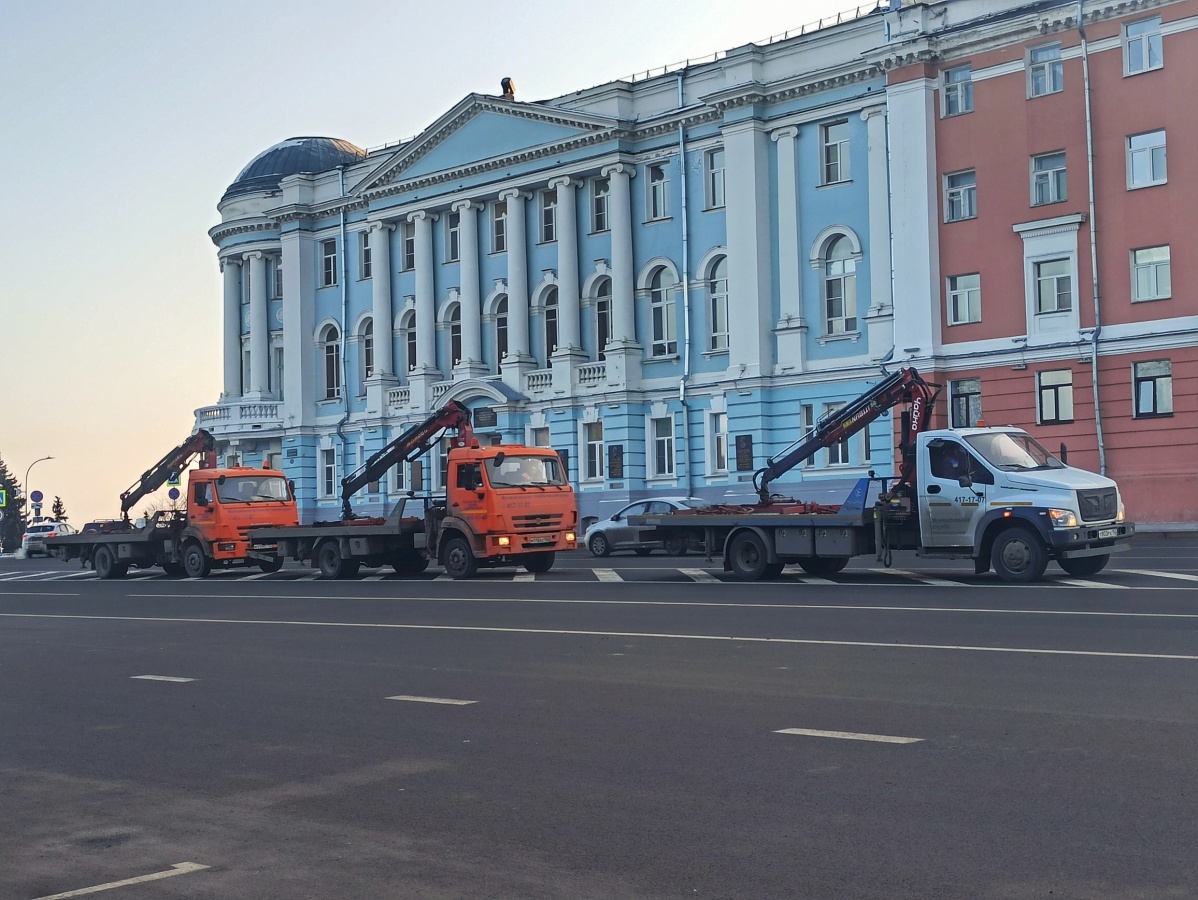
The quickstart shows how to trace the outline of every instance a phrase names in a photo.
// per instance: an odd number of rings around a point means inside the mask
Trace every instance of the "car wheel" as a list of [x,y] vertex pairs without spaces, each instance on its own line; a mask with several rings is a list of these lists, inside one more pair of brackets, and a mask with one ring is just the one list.
[[1110,557],[1109,553],[1103,555],[1065,559],[1059,559],[1058,564],[1068,574],[1075,577],[1086,577],[1094,575],[1101,571],[1108,564]]
[[728,554],[731,572],[739,579],[746,581],[756,581],[764,577],[768,568],[767,551],[764,542],[757,533],[746,531],[736,535],[730,544]]
[[211,561],[200,544],[193,541],[185,547],[183,555],[183,568],[188,578],[205,578],[211,570]]
[[524,568],[531,573],[541,573],[548,572],[553,566],[555,559],[555,551],[538,552],[526,557],[523,563]]
[[994,569],[1003,581],[1011,583],[1029,583],[1039,580],[1046,570],[1048,559],[1043,543],[1039,537],[1028,528],[1019,526],[1007,528],[996,537],[992,548],[991,559]]
[[606,557],[610,555],[611,551],[610,543],[604,534],[600,532],[592,536],[588,543],[588,547],[593,556],[598,557]]
[[468,541],[463,537],[458,536],[449,540],[445,545],[442,552],[442,563],[447,573],[454,579],[463,579],[473,577],[477,571],[477,561],[474,556]]

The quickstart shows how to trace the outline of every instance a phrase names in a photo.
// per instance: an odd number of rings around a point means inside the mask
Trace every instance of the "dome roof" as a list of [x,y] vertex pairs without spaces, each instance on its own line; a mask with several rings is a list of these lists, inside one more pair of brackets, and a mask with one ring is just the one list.
[[222,201],[238,195],[278,189],[282,178],[295,174],[313,174],[335,169],[338,165],[355,163],[367,156],[365,151],[347,141],[325,137],[297,137],[285,140],[260,153],[241,172],[222,197]]

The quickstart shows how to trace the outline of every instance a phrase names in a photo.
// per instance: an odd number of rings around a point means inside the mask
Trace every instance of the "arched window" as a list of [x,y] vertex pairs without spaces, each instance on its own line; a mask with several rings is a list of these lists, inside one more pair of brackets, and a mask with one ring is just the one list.
[[495,307],[495,335],[496,341],[495,350],[496,372],[501,372],[504,358],[508,351],[508,300],[505,295],[497,301]]
[[596,288],[596,300],[595,304],[596,316],[596,338],[595,345],[598,360],[605,360],[605,347],[612,339],[612,311],[611,307],[612,289],[612,282],[610,278],[604,277],[599,282]]
[[651,336],[651,356],[656,357],[677,354],[677,344],[674,287],[666,284],[668,271],[662,267],[654,271],[650,282]]
[[404,338],[406,358],[406,370],[410,372],[416,368],[417,362],[417,342],[416,317],[414,312],[409,312],[402,321],[401,329],[404,333]]
[[455,366],[460,362],[462,355],[462,335],[461,308],[460,304],[455,304],[449,314],[450,346],[450,366]]
[[556,286],[546,291],[544,302],[545,354],[545,363],[548,367],[550,355],[557,349],[559,337],[559,321],[558,292]]
[[362,327],[361,336],[361,374],[359,395],[366,395],[365,382],[374,376],[374,333],[373,320],[367,320]]
[[711,268],[707,286],[709,301],[709,350],[715,351],[728,349],[729,334],[728,313],[728,288],[727,257],[720,257]]
[[827,246],[824,265],[824,282],[823,289],[825,320],[825,332],[828,336],[857,332],[856,261],[851,242],[847,237],[841,236],[833,239]]
[[322,331],[320,341],[323,364],[323,399],[328,400],[339,399],[341,391],[341,374],[340,335],[336,326],[329,324]]

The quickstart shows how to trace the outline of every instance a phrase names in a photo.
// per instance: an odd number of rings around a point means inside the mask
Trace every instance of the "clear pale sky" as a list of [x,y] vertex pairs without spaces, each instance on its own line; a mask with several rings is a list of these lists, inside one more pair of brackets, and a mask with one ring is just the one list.
[[[0,456],[27,490],[62,498],[74,525],[119,514],[119,494],[192,431],[195,409],[218,402],[221,386],[221,277],[208,229],[220,221],[215,204],[254,155],[285,138],[304,135],[336,136],[367,149],[414,136],[469,92],[498,93],[502,76],[514,78],[520,101],[545,99],[770,37],[852,8],[852,0],[667,0],[658,3],[612,0],[599,4],[536,0],[519,3],[262,2],[110,0],[7,2],[0,19],[5,51],[0,56],[0,363]],[[56,459],[38,463],[25,483],[28,464],[47,454]]]

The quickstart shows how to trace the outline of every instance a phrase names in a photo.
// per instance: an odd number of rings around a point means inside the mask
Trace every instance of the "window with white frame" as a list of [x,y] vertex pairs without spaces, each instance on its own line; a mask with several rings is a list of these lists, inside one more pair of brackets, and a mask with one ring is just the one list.
[[[827,446],[827,465],[846,465],[850,463],[849,446],[849,438]],[[833,403],[825,403],[823,407],[823,416],[826,417],[842,408],[843,404]]]
[[446,262],[455,262],[460,260],[460,233],[461,215],[459,211],[450,211],[446,217]]
[[335,240],[326,240],[321,242],[322,274],[322,287],[328,287],[337,285],[337,246]]
[[546,447],[550,446],[550,429],[547,427],[534,427],[530,429],[530,445],[538,447]]
[[825,334],[829,336],[855,333],[857,329],[857,305],[855,269],[856,265],[852,245],[847,237],[841,236],[833,239],[827,248],[824,266],[823,292],[825,319]]
[[586,463],[586,480],[601,480],[604,476],[604,449],[603,426],[602,422],[583,423]]
[[1172,368],[1170,359],[1133,363],[1134,414],[1135,418],[1162,417],[1173,416]]
[[1132,189],[1167,183],[1166,133],[1163,129],[1152,132],[1130,136],[1127,140],[1127,168],[1128,188]]
[[283,296],[283,268],[281,259],[277,257],[271,259],[271,280],[272,290],[271,299],[281,300]]
[[594,233],[609,231],[608,210],[610,191],[610,178],[603,177],[594,179],[591,183],[591,230]]
[[506,252],[507,220],[507,200],[500,200],[492,204],[491,231],[491,253],[497,253]]
[[460,304],[454,303],[449,312],[447,319],[450,337],[450,366],[455,366],[461,361],[462,353],[462,332],[461,309]]
[[334,497],[336,493],[336,450],[332,448],[320,450],[321,482],[321,497]]
[[673,355],[677,353],[677,345],[674,286],[667,283],[668,272],[663,266],[654,271],[650,281],[651,345],[651,356],[657,357]]
[[557,238],[557,189],[549,189],[540,192],[540,242],[545,243],[555,242]]
[[401,267],[403,271],[412,271],[415,267],[415,225],[411,222],[403,222],[401,226]]
[[711,209],[721,208],[725,206],[725,180],[724,175],[725,155],[723,147],[707,151],[704,156],[705,182],[706,193],[705,200],[705,208]]
[[1072,264],[1068,258],[1035,262],[1034,269],[1036,292],[1036,313],[1042,315],[1069,311],[1073,309],[1072,278]]
[[950,405],[951,427],[956,428],[975,427],[981,419],[981,380],[976,378],[950,380]]
[[1064,151],[1060,151],[1031,157],[1031,170],[1032,205],[1037,206],[1065,201],[1067,197],[1066,162],[1066,155]]
[[941,114],[943,118],[967,113],[973,111],[972,69],[970,64],[945,69],[942,73],[942,105]]
[[977,218],[976,174],[974,169],[950,174],[945,177],[945,222],[952,222]]
[[598,283],[596,287],[595,310],[596,339],[595,343],[597,360],[605,360],[606,356],[605,351],[606,347],[611,341],[613,337],[612,326],[612,282],[610,278],[604,276]]
[[1124,70],[1125,75],[1132,75],[1163,67],[1163,41],[1161,33],[1161,18],[1158,16],[1128,24],[1125,28],[1123,42]]
[[374,331],[373,320],[368,320],[364,323],[361,335],[361,376],[359,390],[359,396],[364,396],[366,392],[365,382],[374,376]]
[[371,260],[370,231],[363,231],[359,233],[359,278],[363,280],[372,278]]
[[850,180],[849,134],[849,124],[847,119],[823,125],[820,130],[821,142],[822,184],[827,185]]
[[981,322],[980,295],[980,273],[963,274],[948,277],[948,322],[949,326]]
[[405,491],[407,486],[406,473],[406,462],[400,461],[393,467],[390,482],[392,491]]
[[711,440],[709,461],[712,473],[724,473],[728,471],[728,447],[727,412],[711,412],[708,418],[708,427]]
[[1132,299],[1136,302],[1171,298],[1171,278],[1170,245],[1132,250],[1132,278],[1133,290]]
[[330,400],[339,399],[341,392],[341,373],[340,336],[337,328],[330,323],[323,329],[320,342],[323,365],[323,400]]
[[557,287],[547,289],[543,303],[545,349],[545,362],[548,366],[551,354],[557,349],[559,341],[559,300]]
[[666,218],[669,214],[668,201],[669,180],[667,166],[663,164],[648,165],[647,187],[648,191],[647,203],[648,219],[653,220]]
[[[811,404],[800,404],[800,421],[801,433],[806,436],[810,436],[815,426],[814,406]],[[815,464],[814,455],[800,462],[800,468],[808,468]]]
[[711,268],[707,285],[709,300],[710,324],[709,351],[727,350],[729,345],[727,257],[720,257]]
[[276,398],[281,401],[285,399],[284,395],[285,373],[285,355],[283,346],[277,346],[272,348],[272,353],[273,363],[271,376],[273,380],[271,388]]
[[673,475],[675,470],[674,445],[674,420],[673,415],[651,419],[651,430],[653,451],[651,476],[660,477]]
[[1072,371],[1067,369],[1040,372],[1037,376],[1038,400],[1037,412],[1039,424],[1057,424],[1070,423],[1074,420]]
[[404,342],[406,357],[406,368],[409,372],[415,370],[417,363],[417,340],[416,317],[414,312],[409,312],[402,321],[401,328],[404,334]]
[[439,480],[438,485],[442,488],[448,487],[448,474],[449,454],[451,447],[451,438],[447,436],[440,438],[436,445],[437,471],[439,474]]
[[509,345],[509,332],[508,299],[505,295],[496,302],[495,311],[495,349],[496,373],[501,372],[504,359],[508,353]]
[[1063,64],[1061,56],[1061,46],[1059,42],[1029,49],[1028,57],[1028,69],[1029,97],[1033,98],[1063,91]]

